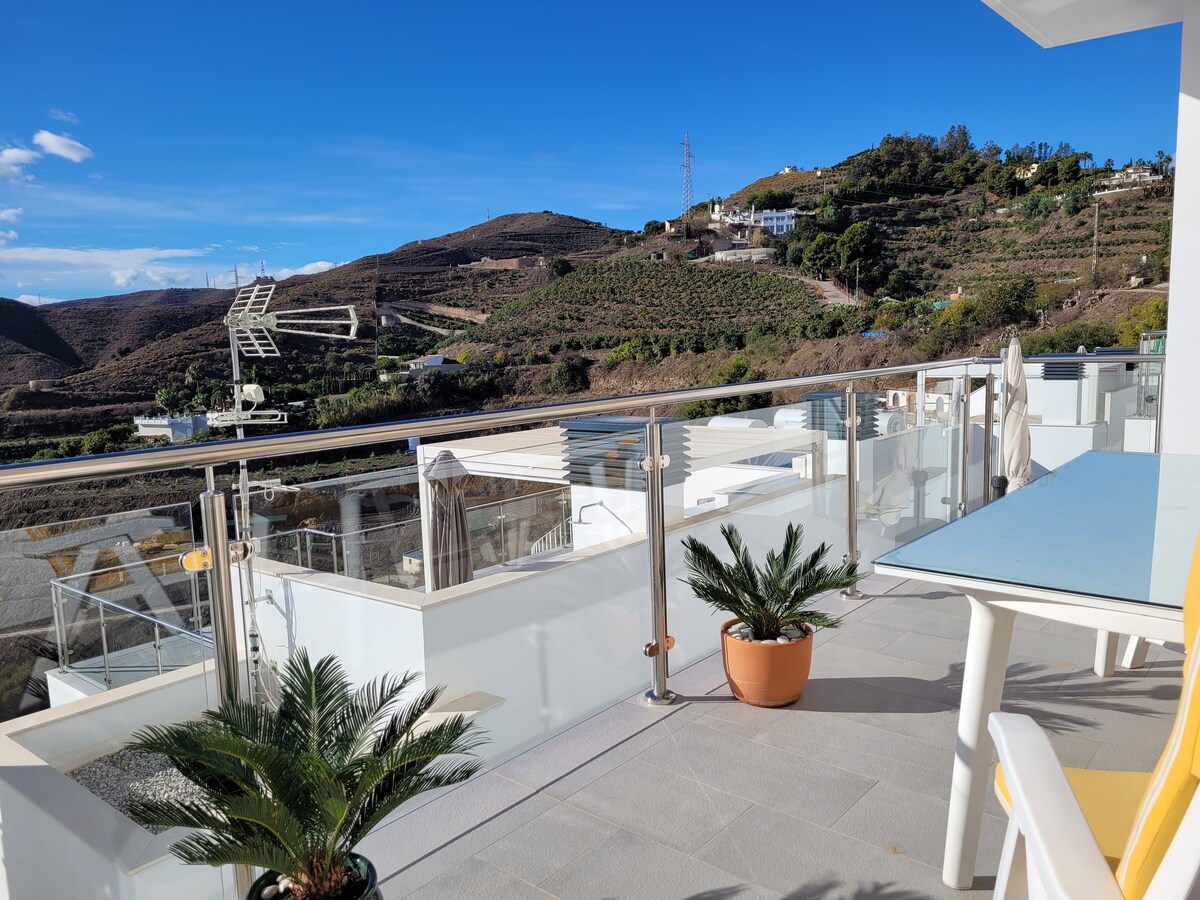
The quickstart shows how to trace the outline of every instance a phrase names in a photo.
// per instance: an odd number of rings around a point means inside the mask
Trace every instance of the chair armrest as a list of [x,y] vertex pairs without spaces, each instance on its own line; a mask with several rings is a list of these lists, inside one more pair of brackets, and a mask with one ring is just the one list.
[[1122,894],[1081,810],[1053,749],[1042,729],[1029,716],[994,712],[989,718],[989,731],[994,740],[1012,800],[1011,816],[1024,836],[1031,877],[1040,877],[1049,897],[1094,900],[1122,900]]

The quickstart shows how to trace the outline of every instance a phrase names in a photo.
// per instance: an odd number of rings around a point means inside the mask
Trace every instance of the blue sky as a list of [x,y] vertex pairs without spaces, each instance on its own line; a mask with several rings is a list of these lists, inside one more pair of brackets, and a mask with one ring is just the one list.
[[0,296],[66,299],[172,285],[204,287],[206,275],[229,285],[233,267],[256,272],[260,261],[276,276],[314,270],[471,225],[500,213],[547,209],[630,228],[679,213],[681,140],[691,134],[696,200],[726,194],[789,163],[806,168],[838,161],[890,132],[943,134],[952,123],[966,123],[978,142],[1064,141],[1117,161],[1174,151],[1180,33],[1176,26],[1045,51],[975,0],[721,3],[388,3],[66,2],[34,4],[0,0],[0,44],[4,59],[0,105]]

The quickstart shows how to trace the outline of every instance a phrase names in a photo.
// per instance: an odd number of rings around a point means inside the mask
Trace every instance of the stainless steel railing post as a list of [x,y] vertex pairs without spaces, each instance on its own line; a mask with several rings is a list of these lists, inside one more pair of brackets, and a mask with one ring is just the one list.
[[1158,454],[1162,454],[1162,420],[1163,402],[1165,383],[1165,363],[1159,363],[1159,376],[1156,405],[1155,420],[1154,452]]
[[164,670],[163,666],[160,627],[157,621],[154,625],[154,643],[153,643],[155,654],[157,674],[162,675]]
[[62,605],[61,587],[56,583],[51,581],[52,602],[57,653],[60,671],[64,673],[67,669],[69,651],[67,647],[67,642]]
[[112,685],[105,613],[103,604],[99,604],[98,608],[104,678],[106,689],[111,689]]
[[644,701],[651,705],[669,705],[677,698],[668,688],[668,652],[675,641],[668,633],[665,546],[664,480],[663,471],[668,462],[662,454],[662,423],[655,420],[651,410],[651,420],[645,427],[645,439],[646,451],[643,466],[645,472],[648,546],[650,574],[652,640],[644,646],[643,653],[652,659],[652,685],[644,694]]
[[[858,546],[858,489],[857,429],[860,421],[857,408],[857,396],[853,382],[849,382],[845,392],[845,405],[846,451],[847,455],[846,470],[847,520],[847,552],[844,558],[844,562],[858,562],[861,556]],[[855,585],[841,591],[842,596],[848,599],[858,599],[864,596]]]
[[959,393],[959,416],[961,429],[960,450],[960,474],[959,501],[958,505],[959,517],[965,516],[969,511],[970,471],[970,440],[969,436],[970,422],[970,377],[964,373],[959,379],[960,386]]
[[[200,507],[204,542],[211,556],[210,583],[210,617],[212,621],[213,650],[220,703],[239,700],[242,694],[237,666],[238,652],[234,606],[233,577],[224,492],[217,490],[207,490],[200,495]],[[247,865],[234,865],[233,872],[237,897],[246,897],[254,880],[253,870]]]
[[984,412],[984,443],[982,461],[983,502],[985,505],[993,500],[991,484],[993,452],[992,454],[995,404],[995,375],[990,369],[986,377]]
[[217,490],[204,492],[199,496],[204,542],[211,555],[211,620],[219,699],[222,703],[242,698],[237,667],[238,651],[234,609],[233,576],[230,555],[224,492]]

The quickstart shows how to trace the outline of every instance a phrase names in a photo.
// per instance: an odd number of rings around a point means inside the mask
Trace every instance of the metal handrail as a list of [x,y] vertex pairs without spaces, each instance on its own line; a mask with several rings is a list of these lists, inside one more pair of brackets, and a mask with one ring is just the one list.
[[972,357],[948,361],[724,385],[519,408],[278,435],[261,436],[192,445],[119,452],[70,459],[17,463],[0,467],[0,490],[62,484],[74,481],[148,473],[181,468],[201,468],[286,455],[315,452],[535,423],[572,416],[601,414],[649,406],[735,397],[750,393],[808,387],[856,378],[909,374],[932,369],[1000,361],[996,358]]
[[[696,388],[663,391],[565,403],[454,415],[306,432],[245,438],[195,445],[154,448],[62,460],[27,462],[0,466],[0,490],[56,485],[83,480],[144,474],[182,468],[200,468],[274,457],[325,451],[543,422],[556,419],[615,412],[652,406],[660,407],[695,401],[733,398],[749,394],[812,387],[854,380],[902,375],[974,365],[1000,365],[1001,358],[976,356],[928,363],[911,364]],[[1123,363],[1134,362],[1165,362],[1163,354],[1135,354],[1098,357],[1090,353],[1056,357],[1057,362]]]
[[98,606],[106,607],[116,614],[140,619],[178,633],[183,636],[211,645],[212,641],[211,635],[201,631],[195,631],[172,624],[156,617],[59,582],[55,582],[63,591],[74,595],[82,602]]

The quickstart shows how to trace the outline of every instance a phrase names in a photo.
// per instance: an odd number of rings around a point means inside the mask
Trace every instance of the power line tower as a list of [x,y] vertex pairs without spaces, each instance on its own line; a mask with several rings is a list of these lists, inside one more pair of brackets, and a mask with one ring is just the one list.
[[683,181],[681,211],[681,219],[686,219],[688,213],[694,204],[691,164],[694,157],[690,150],[690,141],[689,134],[685,131],[685,138],[681,145],[683,149],[683,162],[681,167],[683,171]]

